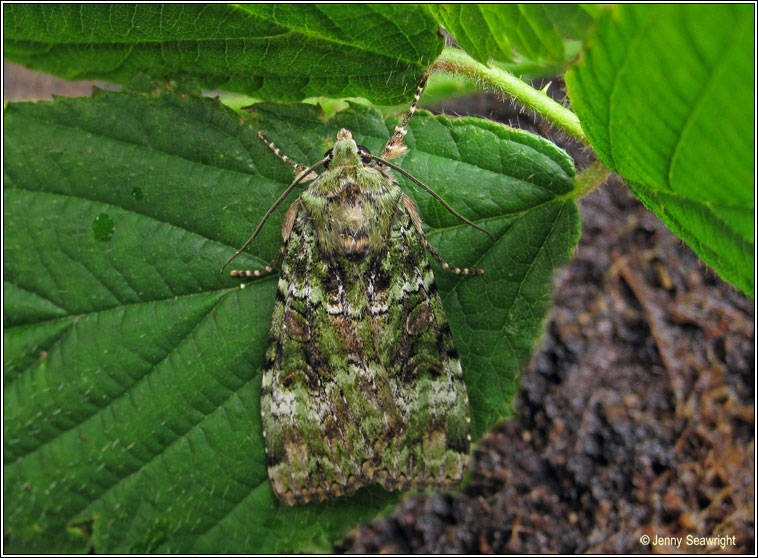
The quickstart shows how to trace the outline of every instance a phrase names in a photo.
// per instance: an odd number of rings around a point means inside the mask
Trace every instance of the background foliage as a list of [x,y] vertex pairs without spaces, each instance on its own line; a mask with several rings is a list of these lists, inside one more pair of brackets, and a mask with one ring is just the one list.
[[146,71],[152,76],[191,75],[207,88],[219,88],[273,100],[299,100],[307,96],[365,97],[377,103],[390,104],[406,101],[409,83],[418,83],[426,68],[441,51],[443,43],[434,20],[422,7],[390,5],[178,4],[20,5],[5,6],[6,57],[30,67],[72,79],[101,79],[126,85],[139,71]]
[[725,279],[754,297],[754,98],[754,52],[750,45],[755,30],[750,5],[694,6],[684,10],[681,6],[639,6],[610,11],[602,17],[581,60],[567,73],[567,84],[572,103],[599,158],[610,168],[621,174],[634,194]]

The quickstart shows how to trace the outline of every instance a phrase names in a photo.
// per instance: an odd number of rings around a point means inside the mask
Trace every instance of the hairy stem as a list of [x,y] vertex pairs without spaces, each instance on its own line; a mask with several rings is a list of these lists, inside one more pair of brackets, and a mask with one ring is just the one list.
[[524,106],[542,118],[583,143],[589,144],[577,116],[571,111],[550,98],[547,94],[533,88],[512,74],[502,69],[488,67],[476,61],[461,50],[446,47],[432,66],[432,70],[464,75],[485,84],[489,88],[502,94],[513,97]]
[[613,172],[598,159],[576,176],[575,180],[576,188],[575,193],[573,197],[577,199],[581,198],[593,191],[604,183]]

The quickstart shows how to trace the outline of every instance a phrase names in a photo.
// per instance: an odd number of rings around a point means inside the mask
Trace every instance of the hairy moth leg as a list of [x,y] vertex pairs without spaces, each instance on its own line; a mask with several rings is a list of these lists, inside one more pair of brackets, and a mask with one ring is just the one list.
[[[298,163],[287,156],[276,146],[274,142],[269,139],[259,131],[258,135],[263,142],[281,159],[286,163],[292,166],[296,172],[296,177],[299,177],[308,170],[308,166]],[[301,180],[313,180],[318,177],[317,173],[311,171]]]
[[424,236],[422,236],[423,243],[427,251],[431,254],[444,270],[451,272],[458,275],[480,275],[484,273],[484,269],[478,268],[461,268],[450,266],[436,251],[428,242]]
[[285,250],[285,244],[282,244],[276,255],[267,266],[253,270],[231,270],[230,275],[234,277],[258,277],[270,273],[277,264]]
[[428,242],[424,233],[419,211],[414,201],[407,195],[403,193],[402,201],[403,205],[408,211],[414,226],[418,233],[423,243],[426,250],[431,254],[444,270],[449,271],[458,275],[480,275],[484,273],[484,270],[480,268],[460,268],[452,266],[445,261]]
[[277,263],[284,253],[296,218],[300,208],[300,201],[295,201],[287,210],[282,227],[282,232],[283,242],[278,252],[269,264],[265,267],[253,270],[231,270],[230,275],[234,277],[259,277],[265,274],[272,272]]
[[390,160],[403,154],[407,151],[407,147],[402,143],[407,132],[406,128],[416,109],[418,102],[426,84],[430,73],[426,73],[419,84],[411,105],[406,116],[400,125],[396,126],[394,133],[388,141],[381,153],[379,158]]

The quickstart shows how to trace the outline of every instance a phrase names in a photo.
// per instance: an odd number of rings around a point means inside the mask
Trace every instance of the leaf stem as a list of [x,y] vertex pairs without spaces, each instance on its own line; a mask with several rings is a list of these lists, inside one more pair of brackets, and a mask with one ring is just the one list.
[[574,113],[552,99],[545,92],[537,90],[507,71],[497,68],[490,68],[476,61],[461,50],[452,48],[446,47],[431,67],[433,71],[442,71],[467,76],[504,95],[512,96],[520,103],[544,119],[585,144],[590,144],[583,131],[578,118]]
[[588,194],[603,184],[613,172],[613,171],[604,165],[600,160],[596,160],[575,177],[575,187],[573,198],[577,199],[581,198]]

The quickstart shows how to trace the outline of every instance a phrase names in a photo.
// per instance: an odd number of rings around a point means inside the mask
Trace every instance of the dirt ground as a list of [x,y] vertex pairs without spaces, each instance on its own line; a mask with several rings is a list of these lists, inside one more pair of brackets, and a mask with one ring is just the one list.
[[[338,550],[348,553],[738,553],[754,551],[754,303],[723,282],[626,189],[617,177],[580,201],[583,233],[573,260],[556,277],[554,303],[543,340],[524,375],[515,420],[505,421],[476,446],[470,481],[460,494],[406,497],[395,514],[352,531]],[[551,130],[487,94],[467,102],[443,107],[446,113],[476,113],[548,135]],[[575,157],[579,170],[587,164],[590,154],[559,138],[553,138]]]
[[[542,342],[525,373],[517,404],[518,416],[494,429],[475,449],[470,482],[459,494],[406,497],[393,515],[352,531],[338,550],[347,553],[549,553],[754,552],[754,303],[720,280],[652,214],[643,208],[616,178],[580,201],[584,227],[574,260],[557,274],[553,309]],[[5,63],[5,98],[48,97],[50,91],[64,95],[89,95],[92,83],[71,84]],[[449,114],[478,114],[550,136],[550,129],[490,95],[482,95],[442,107]],[[574,156],[581,171],[592,154],[554,136]],[[683,537],[682,543],[643,544],[642,537]],[[720,537],[711,545],[699,537]],[[686,536],[696,537],[694,545],[687,545]],[[550,90],[560,93],[560,82]]]

